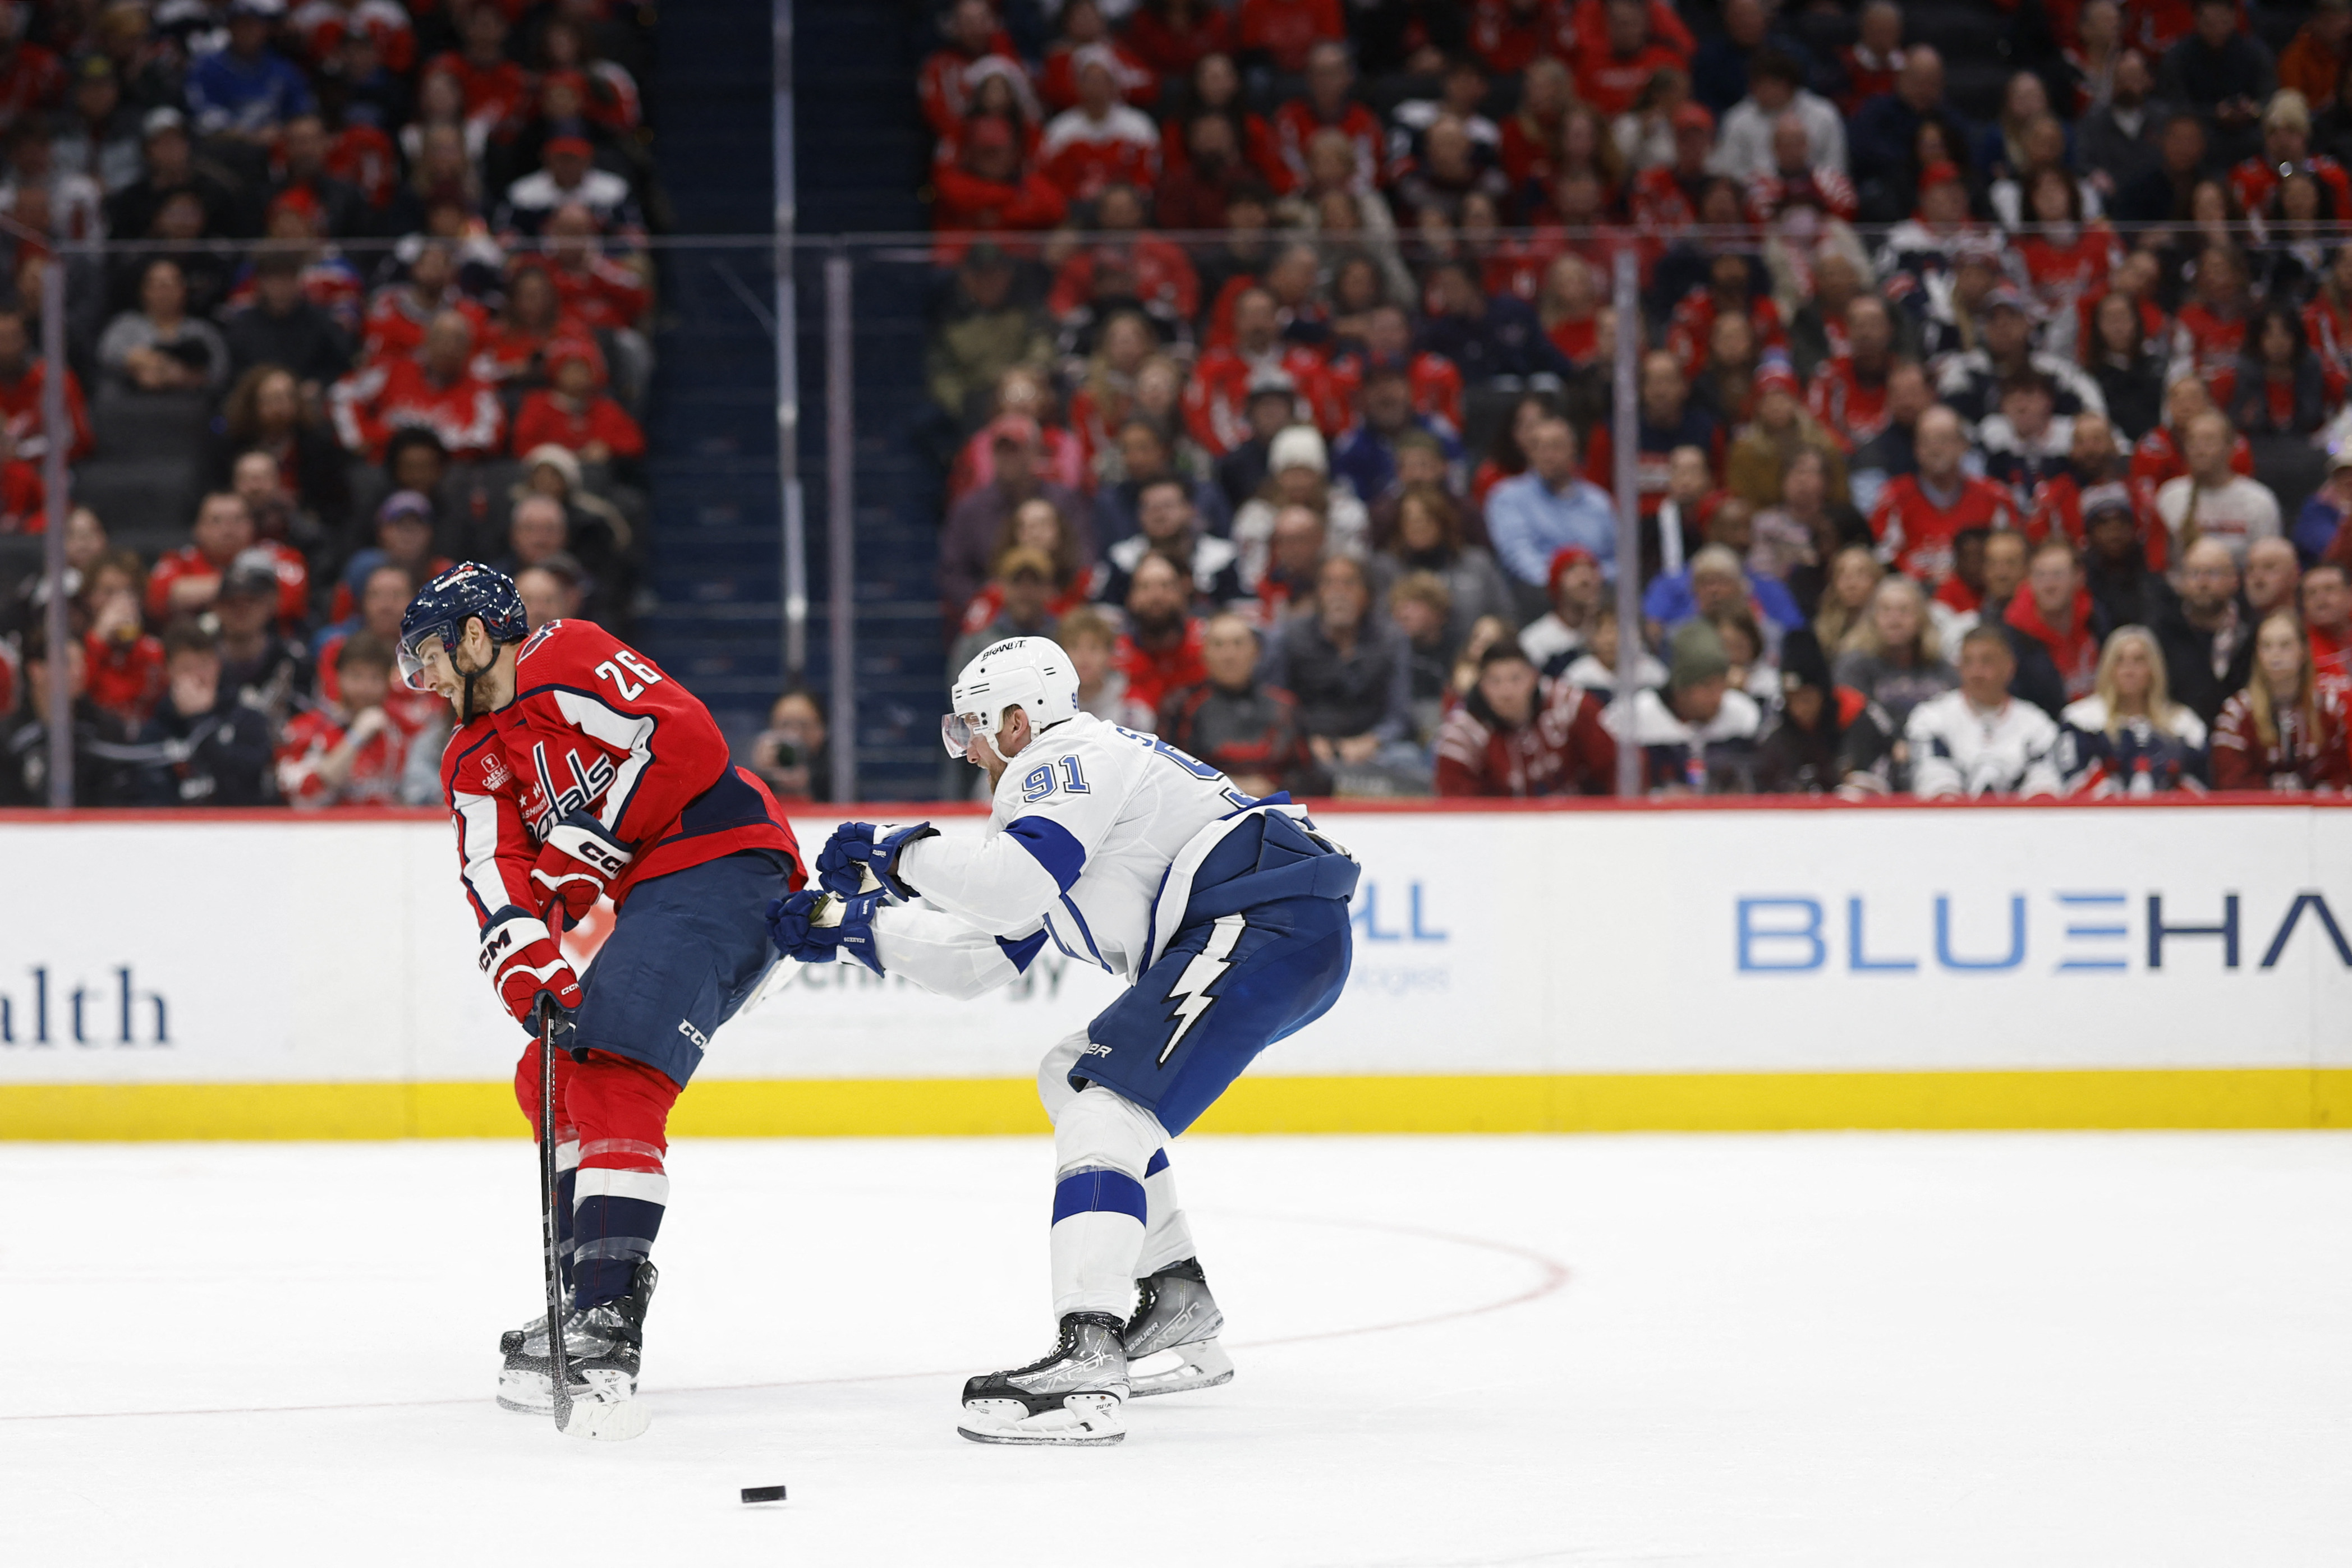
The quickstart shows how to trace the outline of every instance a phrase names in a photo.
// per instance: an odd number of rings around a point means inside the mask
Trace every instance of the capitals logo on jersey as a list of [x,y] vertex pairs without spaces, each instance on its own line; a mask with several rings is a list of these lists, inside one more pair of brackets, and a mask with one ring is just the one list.
[[607,756],[595,752],[584,765],[578,750],[568,748],[562,754],[562,765],[571,778],[560,789],[550,763],[546,741],[532,745],[534,783],[524,801],[524,813],[530,822],[533,838],[543,842],[554,825],[572,812],[586,809],[602,797],[616,777],[616,769]]

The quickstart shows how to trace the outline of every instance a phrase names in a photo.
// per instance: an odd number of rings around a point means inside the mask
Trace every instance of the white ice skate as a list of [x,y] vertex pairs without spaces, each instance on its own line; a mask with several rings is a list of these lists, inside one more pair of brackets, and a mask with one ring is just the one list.
[[975,1442],[1031,1445],[1105,1446],[1121,1441],[1126,1434],[1118,1411],[1129,1389],[1119,1320],[1107,1313],[1074,1313],[1063,1318],[1058,1343],[1045,1358],[1025,1367],[972,1377],[965,1386],[960,1434]]

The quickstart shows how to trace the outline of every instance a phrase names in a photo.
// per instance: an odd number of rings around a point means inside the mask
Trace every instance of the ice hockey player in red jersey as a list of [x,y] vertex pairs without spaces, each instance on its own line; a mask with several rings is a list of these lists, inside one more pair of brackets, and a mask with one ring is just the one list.
[[[516,1071],[517,1096],[538,1133],[541,1071],[538,1036],[551,1010],[562,1055],[556,1064],[557,1207],[570,1296],[564,1325],[572,1399],[610,1432],[634,1434],[605,1409],[634,1399],[644,1316],[656,1275],[647,1258],[666,1207],[666,1119],[715,1031],[755,993],[776,958],[764,936],[765,909],[805,882],[794,835],[763,783],[731,761],[725,738],[703,705],[652,663],[593,623],[557,620],[530,632],[515,583],[489,568],[468,562],[440,573],[415,596],[404,617],[398,651],[404,681],[450,701],[457,721],[442,759],[442,785],[457,831],[462,889],[480,932],[479,964],[509,1012],[533,1038]],[[499,1401],[509,1409],[548,1411],[553,1394],[544,1321],[505,1335]],[[608,937],[584,977],[574,975],[558,939],[604,896],[618,910]]]

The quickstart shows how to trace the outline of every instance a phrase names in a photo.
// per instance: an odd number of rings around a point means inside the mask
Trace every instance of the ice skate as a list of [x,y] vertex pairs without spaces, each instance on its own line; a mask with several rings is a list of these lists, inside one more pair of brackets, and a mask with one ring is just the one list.
[[1196,1259],[1185,1259],[1138,1281],[1142,1300],[1122,1333],[1130,1384],[1129,1397],[1138,1398],[1215,1386],[1232,1380],[1234,1365],[1216,1341],[1223,1322]]
[[1108,1313],[1072,1313],[1062,1319],[1060,1339],[1052,1353],[1025,1367],[972,1377],[965,1385],[960,1434],[979,1443],[1103,1446],[1121,1441],[1126,1434],[1118,1414],[1129,1388],[1119,1320]]
[[[643,1320],[659,1275],[652,1264],[639,1264],[630,1294],[590,1310],[569,1312],[565,1321],[565,1346],[574,1403],[618,1404],[634,1399],[641,1351]],[[522,1328],[504,1332],[499,1343],[504,1359],[499,1380],[498,1403],[504,1409],[542,1416],[551,1415],[553,1404],[550,1351],[544,1313]]]

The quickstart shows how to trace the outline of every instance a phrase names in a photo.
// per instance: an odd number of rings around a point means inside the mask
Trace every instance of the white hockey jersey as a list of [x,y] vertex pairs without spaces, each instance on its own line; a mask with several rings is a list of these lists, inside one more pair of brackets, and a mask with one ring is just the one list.
[[1904,734],[1911,754],[1912,794],[1920,798],[2000,796],[2058,796],[2064,789],[2060,760],[2061,735],[2056,722],[2032,704],[2011,698],[1990,713],[1972,707],[1963,693],[1955,689],[1924,702],[1911,711]]
[[[881,909],[875,921],[876,949],[885,969],[937,993],[977,997],[1014,977],[1045,943],[1131,983],[1165,946],[1190,896],[1192,872],[1253,799],[1221,772],[1157,738],[1081,714],[1045,728],[1013,759],[994,790],[989,831],[981,838],[940,836],[911,842],[898,854],[896,875],[919,895],[917,903]],[[1303,808],[1267,808],[1303,817]]]

